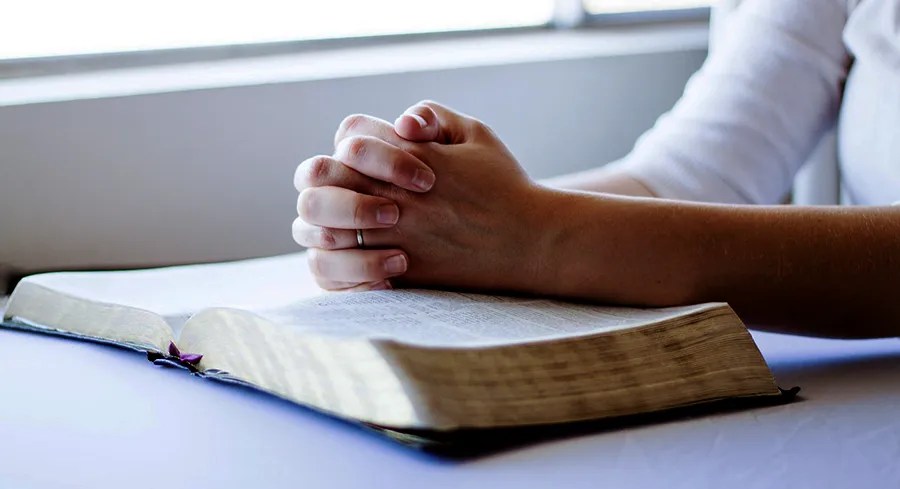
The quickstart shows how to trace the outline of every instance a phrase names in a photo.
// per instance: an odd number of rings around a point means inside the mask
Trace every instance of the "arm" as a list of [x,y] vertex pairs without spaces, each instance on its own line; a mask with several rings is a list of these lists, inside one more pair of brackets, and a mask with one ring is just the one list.
[[553,188],[629,196],[640,197],[656,197],[652,190],[639,180],[633,177],[619,165],[612,164],[603,167],[560,176],[542,181],[543,184]]
[[727,203],[768,204],[780,202],[789,189],[795,174],[825,130],[834,123],[850,58],[842,39],[849,4],[843,0],[752,0],[744,3],[726,24],[727,36],[717,40],[704,66],[691,78],[682,97],[671,111],[660,118],[652,129],[642,136],[631,153],[623,159],[597,171],[566,176],[550,181],[551,185],[564,188],[642,196],[648,194],[671,199]]
[[[704,204],[550,189],[532,182],[494,133],[482,123],[432,102],[415,108],[429,123],[451,135],[433,143],[394,142],[404,145],[402,152],[435,171],[435,184],[427,193],[405,190],[365,176],[350,168],[385,169],[391,159],[383,157],[383,139],[347,136],[355,150],[329,161],[325,171],[317,165],[300,166],[297,182],[301,190],[298,221],[327,230],[336,240],[309,253],[313,273],[323,286],[358,283],[506,291],[612,303],[662,306],[725,300],[750,324],[788,332],[826,336],[871,337],[900,335],[900,303],[894,296],[900,287],[900,209],[771,207]],[[393,226],[369,227],[385,199],[396,203],[400,217]],[[353,229],[365,228],[366,249],[357,249]],[[390,268],[389,259],[402,255],[403,270]],[[308,245],[307,235],[294,233],[300,243]]]
[[863,208],[711,205],[649,199],[634,199],[547,190],[539,221],[543,223],[533,256],[546,257],[536,274],[545,279],[527,281],[541,285],[539,293],[642,305],[669,305],[725,300],[751,325],[784,332],[837,337],[867,337],[900,336],[900,301],[895,299],[900,287],[900,208]]

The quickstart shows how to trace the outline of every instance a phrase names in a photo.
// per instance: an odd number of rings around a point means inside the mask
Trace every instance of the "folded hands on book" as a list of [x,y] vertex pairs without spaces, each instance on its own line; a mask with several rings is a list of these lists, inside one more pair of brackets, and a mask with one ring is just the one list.
[[[344,120],[337,132],[333,156],[316,156],[301,163],[294,179],[300,193],[293,237],[302,245],[311,247],[310,264],[319,284],[325,289],[380,289],[390,287],[390,281],[419,285],[448,286],[516,290],[533,281],[540,245],[536,230],[544,189],[531,180],[507,148],[484,123],[432,102],[417,104],[394,124],[372,117],[357,114]],[[356,230],[360,230],[366,249],[360,249]]]
[[627,164],[561,177],[547,186],[533,181],[493,131],[482,122],[434,102],[422,102],[411,107],[393,123],[360,114],[346,118],[337,130],[333,155],[312,157],[298,166],[294,181],[300,192],[293,232],[298,243],[309,248],[311,271],[321,287],[330,290],[378,290],[394,286],[475,289],[654,307],[726,300],[748,323],[776,331],[835,337],[896,337],[900,306],[892,298],[900,276],[900,261],[895,260],[900,232],[900,207],[729,206],[653,198],[653,192],[628,174]]

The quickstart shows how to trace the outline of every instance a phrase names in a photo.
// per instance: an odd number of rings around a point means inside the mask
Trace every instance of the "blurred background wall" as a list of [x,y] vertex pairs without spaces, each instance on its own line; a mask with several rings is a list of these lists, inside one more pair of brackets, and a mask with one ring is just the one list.
[[494,127],[532,175],[538,178],[596,166],[628,153],[636,138],[676,101],[690,75],[699,68],[706,55],[705,43],[695,43],[683,48],[571,56],[563,59],[283,82],[160,93],[0,105],[0,264],[24,270],[110,266],[132,266],[220,260],[297,251],[290,234],[297,196],[291,181],[296,165],[307,156],[331,152],[332,133],[345,115],[359,111],[392,120],[407,106],[425,97],[437,100],[481,118]]

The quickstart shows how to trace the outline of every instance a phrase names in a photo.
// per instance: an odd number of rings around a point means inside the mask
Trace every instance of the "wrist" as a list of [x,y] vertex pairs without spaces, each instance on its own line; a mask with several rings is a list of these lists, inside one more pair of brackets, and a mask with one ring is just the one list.
[[535,183],[527,201],[525,222],[519,226],[518,240],[522,245],[522,254],[515,260],[518,265],[516,272],[519,291],[531,294],[560,296],[564,295],[560,289],[560,271],[564,265],[561,258],[564,253],[562,248],[569,230],[578,225],[572,222],[572,205],[573,192],[549,187]]
[[545,188],[535,197],[530,236],[529,262],[531,278],[526,281],[530,293],[568,298],[597,300],[611,303],[656,306],[684,303],[691,295],[697,266],[690,259],[690,244],[684,240],[695,235],[672,208],[657,200]]

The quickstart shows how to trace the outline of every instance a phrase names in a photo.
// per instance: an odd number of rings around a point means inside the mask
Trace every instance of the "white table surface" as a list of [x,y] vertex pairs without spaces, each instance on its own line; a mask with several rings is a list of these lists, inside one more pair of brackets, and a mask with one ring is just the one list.
[[436,459],[279,400],[255,392],[192,377],[184,371],[154,367],[140,354],[105,346],[37,334],[0,330],[0,488],[89,487],[233,487],[237,488],[462,487],[667,487],[745,487],[900,487],[900,340],[847,342],[797,338],[767,334],[755,335],[781,386],[801,385],[804,400],[791,404],[593,434],[531,446],[467,462]]

